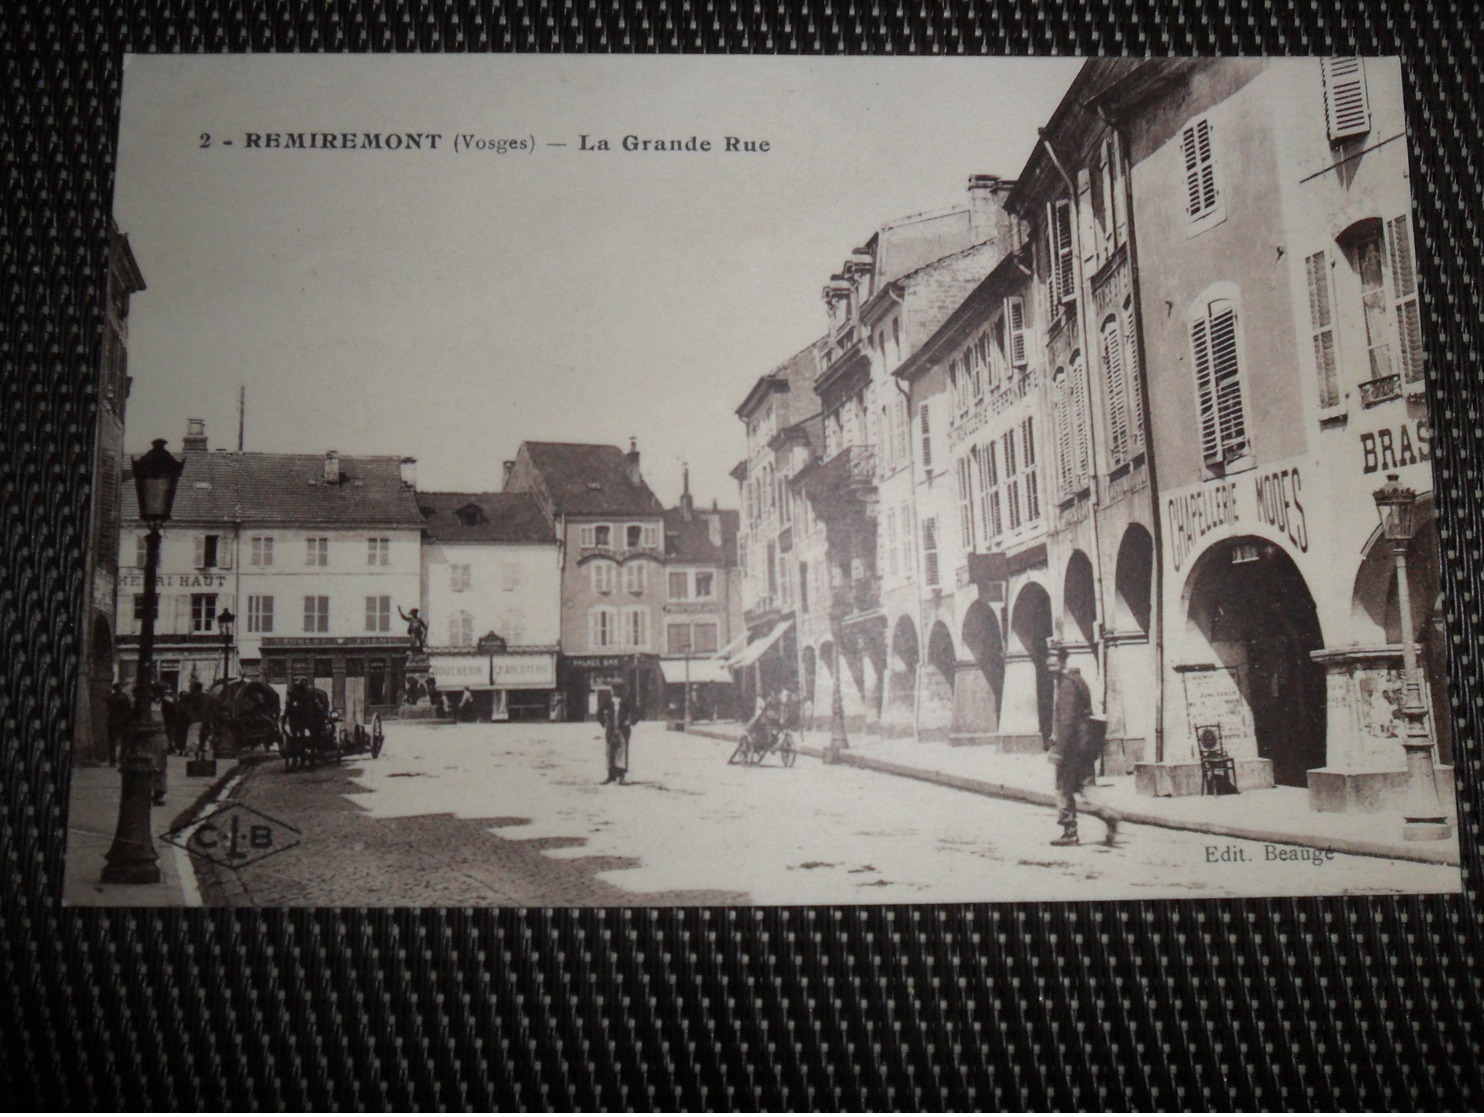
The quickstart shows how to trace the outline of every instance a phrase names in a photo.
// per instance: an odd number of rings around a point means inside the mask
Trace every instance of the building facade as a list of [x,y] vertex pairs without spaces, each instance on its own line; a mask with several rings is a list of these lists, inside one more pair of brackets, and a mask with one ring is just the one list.
[[824,671],[831,693],[838,678],[847,722],[897,734],[947,735],[951,719],[955,652],[937,649],[949,683],[936,686],[916,666],[926,652],[916,636],[926,588],[917,574],[935,570],[938,523],[917,510],[913,480],[915,456],[937,436],[931,405],[911,420],[907,385],[893,375],[995,265],[1015,236],[1004,202],[1008,184],[992,175],[971,178],[968,205],[889,222],[851,254],[823,290],[829,329],[820,348],[820,372],[814,386],[822,411],[822,448],[794,478],[824,532],[830,593],[830,637],[800,649],[811,675]]
[[721,509],[714,501],[710,509],[697,509],[690,493],[688,468],[678,506],[665,510],[665,601],[662,609],[663,631],[660,666],[665,682],[665,707],[672,714],[688,715],[689,721],[736,717],[740,712],[737,689],[722,652],[747,631],[742,622],[741,572],[738,560],[739,512]]
[[577,721],[595,718],[601,696],[617,680],[623,680],[644,717],[660,717],[664,708],[664,679],[659,666],[665,598],[664,509],[643,479],[638,448],[632,441],[628,453],[613,445],[525,442],[505,471],[505,492],[531,494],[552,526],[561,547],[560,687],[563,706],[560,716]]
[[97,399],[88,541],[85,550],[84,606],[79,641],[79,675],[75,714],[75,754],[82,763],[99,764],[108,760],[106,702],[113,681],[116,637],[115,606],[120,570],[119,532],[122,519],[125,417],[131,383],[127,363],[128,321],[131,297],[146,287],[127,237],[110,221],[102,350],[96,379]]
[[474,706],[466,715],[481,720],[549,720],[557,703],[557,656],[561,637],[561,561],[556,534],[533,496],[521,493],[475,493],[418,492],[418,502],[425,521],[422,554],[423,615],[429,625],[428,650],[431,673],[456,710],[460,707],[462,691],[469,690]]
[[[1100,96],[1104,109],[1126,133],[1144,305],[1166,311],[1144,316],[1164,542],[1160,554],[1164,622],[1163,767],[1147,774],[1152,787],[1183,790],[1200,726],[1217,725],[1245,786],[1306,785],[1316,809],[1376,809],[1395,801],[1405,780],[1399,705],[1403,639],[1418,642],[1427,679],[1438,762],[1451,764],[1428,416],[1399,64],[1394,59],[1211,60],[1134,66]],[[1372,494],[1390,474],[1419,493],[1420,526],[1406,556],[1414,628],[1403,633],[1393,561]]]
[[[283,691],[294,677],[305,676],[331,695],[334,706],[347,717],[363,721],[369,708],[394,706],[401,698],[409,641],[398,614],[420,605],[422,516],[417,507],[412,459],[209,451],[203,423],[191,420],[181,456],[184,462],[172,519],[162,530],[155,654],[158,679],[171,691],[233,675],[260,678]],[[144,530],[130,486],[125,486],[118,618],[121,677],[131,679],[143,603]],[[218,626],[224,610],[235,615],[235,632],[226,638]]]
[[806,347],[757,381],[736,411],[746,430],[747,456],[734,470],[741,496],[740,558],[743,581],[743,614],[747,639],[732,657],[744,709],[752,711],[760,697],[786,688],[797,694],[808,690],[800,666],[799,608],[807,599],[808,559],[800,560],[800,534],[806,531],[806,507],[792,484],[793,478],[817,453],[822,430],[819,403],[812,386],[818,373],[819,342]]

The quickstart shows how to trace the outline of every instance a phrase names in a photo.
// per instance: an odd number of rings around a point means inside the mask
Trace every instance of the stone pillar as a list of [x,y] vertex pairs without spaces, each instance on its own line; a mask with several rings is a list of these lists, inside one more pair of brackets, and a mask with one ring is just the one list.
[[994,743],[997,739],[999,716],[998,705],[988,678],[977,661],[957,663],[954,686],[954,700],[950,743],[957,745],[977,745]]
[[[1327,649],[1312,653],[1326,671],[1326,766],[1309,770],[1307,782],[1311,809],[1328,812],[1376,812],[1401,810],[1407,787],[1406,755],[1403,746],[1406,725],[1397,714],[1402,702],[1404,686],[1403,654],[1400,645]],[[1437,767],[1437,786],[1446,810],[1453,813],[1455,798],[1454,775],[1452,767]]]
[[929,663],[923,663],[919,671],[920,680],[920,694],[918,714],[918,738],[924,740],[947,740],[952,728],[954,715],[954,685],[937,667]]
[[1022,653],[1010,653],[1005,656],[1005,675],[1002,704],[1000,712],[998,738],[1002,752],[1042,752],[1046,746],[1041,733],[1037,678],[1038,665],[1034,656]]

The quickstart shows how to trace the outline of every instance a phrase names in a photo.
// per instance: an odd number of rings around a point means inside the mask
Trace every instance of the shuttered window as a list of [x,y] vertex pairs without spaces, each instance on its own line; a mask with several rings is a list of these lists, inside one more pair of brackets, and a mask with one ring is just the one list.
[[1127,396],[1130,421],[1130,441],[1131,455],[1142,453],[1145,447],[1144,418],[1142,392],[1142,378],[1136,327],[1131,301],[1124,303],[1123,314],[1125,333],[1125,377],[1127,384]]
[[1403,215],[1387,221],[1386,235],[1392,292],[1399,338],[1399,365],[1405,381],[1416,382],[1423,379],[1425,364],[1412,240],[1407,216]]
[[1307,257],[1306,270],[1309,301],[1311,332],[1320,408],[1325,409],[1335,408],[1341,403],[1336,358],[1329,265],[1326,253],[1321,251]]
[[1022,463],[1027,522],[1036,521],[1040,516],[1040,501],[1033,417],[1027,416],[1021,424],[1023,451]]
[[921,454],[923,470],[931,470],[933,460],[932,455],[932,445],[928,403],[924,402],[920,406],[919,411],[922,454]]
[[1191,323],[1191,341],[1197,391],[1200,434],[1203,455],[1208,467],[1221,468],[1247,454],[1249,450],[1237,340],[1237,317],[1235,305],[1230,300],[1218,299],[1207,304],[1202,314]]
[[1028,363],[1026,329],[1023,298],[1017,296],[1005,299],[1004,318],[1006,325],[1008,358],[1011,365],[1017,368],[1025,368]]
[[1065,368],[1057,368],[1054,378],[1054,389],[1053,416],[1055,428],[1057,468],[1059,480],[1059,492],[1064,497],[1069,495],[1075,490],[1075,476],[1073,460],[1073,442],[1070,401],[1070,386]]
[[1220,197],[1210,123],[1206,118],[1201,118],[1185,128],[1182,133],[1181,143],[1186,179],[1188,217],[1194,222],[1212,218],[1219,212]]
[[929,517],[922,521],[924,579],[928,588],[937,588],[941,585],[937,542],[937,517]]
[[1022,513],[1020,497],[1021,488],[1018,476],[1017,431],[1013,428],[1003,437],[1006,503],[1008,513],[1009,527],[1012,531],[1022,525]]
[[986,543],[1000,536],[1003,532],[1002,505],[999,485],[998,452],[997,443],[992,441],[977,448],[976,453],[980,476],[981,521],[986,535]]
[[1370,114],[1363,62],[1360,57],[1324,58],[1322,67],[1325,112],[1329,138],[1332,143],[1370,131]]
[[1058,201],[1052,206],[1051,223],[1052,245],[1053,310],[1056,304],[1069,302],[1075,300],[1075,273],[1072,204],[1068,201]]
[[1117,467],[1127,462],[1131,456],[1128,391],[1123,348],[1123,339],[1117,318],[1112,315],[1103,322],[1101,334],[1102,357],[1107,401],[1109,433],[1109,455],[1112,466]]
[[1086,379],[1081,354],[1075,355],[1069,377],[1069,393],[1073,441],[1073,476],[1075,489],[1079,491],[1086,486],[1090,476],[1091,458],[1090,409]]
[[956,470],[960,518],[961,546],[965,552],[973,551],[975,547],[972,464],[970,457],[966,455],[958,458]]

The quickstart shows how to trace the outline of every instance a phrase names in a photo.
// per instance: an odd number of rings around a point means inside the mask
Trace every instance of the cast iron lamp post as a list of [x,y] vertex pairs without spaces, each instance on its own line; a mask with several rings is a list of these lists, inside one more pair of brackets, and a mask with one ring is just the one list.
[[151,833],[151,805],[156,759],[163,750],[164,727],[155,710],[153,690],[154,623],[158,607],[157,582],[162,525],[170,519],[177,485],[185,464],[165,451],[165,439],[154,440],[152,450],[132,462],[140,518],[148,525],[143,602],[134,697],[133,723],[126,737],[122,768],[121,797],[116,831],[101,878],[104,883],[142,884],[159,882],[161,876]]
[[236,619],[229,608],[224,607],[222,611],[216,618],[223,642],[223,666],[222,677],[224,681],[230,674],[230,659],[232,647],[233,627]]
[[1422,689],[1413,631],[1406,558],[1407,547],[1415,532],[1415,491],[1400,484],[1396,474],[1388,474],[1386,483],[1373,494],[1385,538],[1391,545],[1396,574],[1404,663],[1404,695],[1401,714],[1405,722],[1404,747],[1407,760],[1407,786],[1404,807],[1404,841],[1446,840],[1452,835],[1437,790],[1432,754],[1433,742],[1426,727],[1427,710],[1422,699]]
[[839,763],[841,751],[849,748],[845,727],[843,699],[843,653],[841,645],[841,621],[847,610],[845,599],[847,585],[842,571],[837,564],[831,567],[831,591],[830,616],[831,638],[833,646],[833,681],[830,726],[830,739],[823,756],[824,763]]

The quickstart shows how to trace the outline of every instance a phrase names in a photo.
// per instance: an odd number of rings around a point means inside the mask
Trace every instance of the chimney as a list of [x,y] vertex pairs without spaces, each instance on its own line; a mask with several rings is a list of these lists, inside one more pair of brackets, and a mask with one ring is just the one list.
[[511,460],[506,460],[502,462],[502,490],[507,492],[510,491],[515,469],[515,461]]
[[712,546],[718,548],[722,546],[722,519],[720,513],[713,508],[712,513],[707,516],[708,526],[708,536]]
[[686,522],[690,522],[694,516],[694,502],[689,487],[689,474],[688,463],[683,466],[683,489],[680,499],[680,508],[682,519]]
[[189,418],[187,422],[187,430],[181,446],[184,451],[207,451],[208,445],[204,420],[199,418]]
[[968,183],[970,226],[971,239],[977,244],[991,239],[1003,241],[1009,230],[1009,219],[1003,204],[1014,183],[993,174],[976,174],[970,176]]
[[416,469],[417,459],[413,457],[403,457],[399,464],[400,481],[406,488],[416,488]]
[[332,449],[326,452],[324,459],[323,478],[326,484],[338,484],[340,477],[340,462],[338,452]]
[[643,485],[642,476],[640,468],[640,453],[637,448],[637,437],[631,436],[629,450],[626,456],[630,481],[636,486]]

